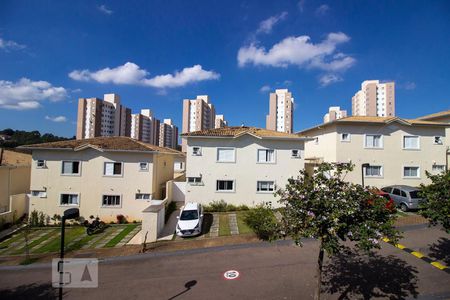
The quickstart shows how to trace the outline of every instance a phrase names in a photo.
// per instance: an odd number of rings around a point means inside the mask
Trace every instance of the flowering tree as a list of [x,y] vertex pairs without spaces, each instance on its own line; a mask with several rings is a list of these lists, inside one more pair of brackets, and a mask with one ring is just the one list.
[[441,224],[445,230],[450,233],[450,171],[448,171],[437,175],[432,175],[427,172],[427,177],[433,182],[428,185],[421,185],[421,195],[428,200],[421,205],[422,210],[420,211],[421,215],[428,219],[431,225]]
[[317,239],[320,244],[317,267],[317,285],[316,298],[320,300],[320,293],[322,278],[322,271],[324,252],[331,256],[340,252],[344,247],[341,243],[347,240],[354,241],[357,248],[368,251],[374,248],[380,248],[379,242],[384,236],[395,242],[400,236],[393,226],[395,218],[386,205],[386,200],[357,184],[350,183],[343,180],[346,174],[352,170],[354,166],[347,164],[336,164],[324,163],[319,166],[311,177],[303,170],[297,179],[290,179],[285,188],[277,191],[282,205],[283,225],[285,233],[293,238],[296,243],[301,245],[301,238],[311,237]]

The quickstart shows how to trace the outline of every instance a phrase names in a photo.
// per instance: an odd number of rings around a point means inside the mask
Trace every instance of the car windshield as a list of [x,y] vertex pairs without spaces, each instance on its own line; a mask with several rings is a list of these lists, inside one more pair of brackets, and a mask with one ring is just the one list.
[[180,218],[180,220],[194,220],[198,219],[198,214],[197,210],[184,210],[181,215]]
[[410,191],[409,193],[412,199],[419,198],[421,198],[420,193],[420,191]]

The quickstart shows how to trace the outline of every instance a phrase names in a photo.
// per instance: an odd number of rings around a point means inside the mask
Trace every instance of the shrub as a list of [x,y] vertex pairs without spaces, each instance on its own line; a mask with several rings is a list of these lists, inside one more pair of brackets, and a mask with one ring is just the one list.
[[166,205],[165,212],[165,223],[167,223],[168,219],[169,219],[171,214],[177,209],[176,203],[173,201]]
[[270,205],[266,204],[261,204],[254,208],[248,210],[245,215],[244,220],[247,225],[255,232],[260,239],[267,240],[272,240],[276,239],[279,235],[279,226],[273,211]]
[[117,222],[119,224],[127,224],[128,222],[125,216],[121,214],[120,214],[116,216]]
[[45,214],[43,212],[39,212],[38,215],[38,226],[40,227],[44,227],[45,225]]
[[221,201],[211,201],[209,205],[205,205],[204,207],[204,211],[207,212],[223,212],[240,211],[249,210],[249,207],[245,205],[239,205],[237,206],[232,204],[228,204],[223,200],[219,200]]
[[38,216],[38,212],[35,210],[33,210],[30,214],[29,219],[28,221],[30,226],[33,227],[37,227],[39,222]]

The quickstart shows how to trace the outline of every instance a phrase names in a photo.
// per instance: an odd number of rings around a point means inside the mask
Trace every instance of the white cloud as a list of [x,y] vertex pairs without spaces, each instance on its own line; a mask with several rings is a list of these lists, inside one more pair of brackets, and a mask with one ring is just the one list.
[[321,86],[327,86],[334,83],[339,82],[343,80],[342,77],[339,76],[335,74],[324,74],[326,75],[322,75],[319,79],[319,83],[320,81]]
[[346,34],[339,32],[337,33],[329,33],[325,39],[321,42],[316,44],[311,43],[309,36],[288,37],[273,46],[267,51],[264,47],[253,44],[239,48],[237,57],[239,66],[243,67],[248,64],[278,67],[287,67],[290,65],[295,65],[299,67],[312,68],[330,71],[342,71],[349,68],[355,63],[355,59],[342,53],[336,53],[336,49],[338,45],[349,41],[350,39]]
[[300,0],[297,4],[297,6],[301,13],[302,12],[304,11],[305,1],[305,0]]
[[325,15],[330,9],[330,7],[328,5],[324,4],[320,5],[316,10],[316,12],[315,10],[316,15],[321,16]]
[[149,86],[159,88],[171,88],[183,86],[192,83],[207,80],[214,80],[220,78],[220,74],[210,71],[204,70],[201,65],[195,65],[191,67],[187,67],[172,74],[158,75],[148,79],[149,72],[135,64],[131,62],[128,62],[123,65],[113,68],[106,68],[93,72],[87,70],[75,70],[69,73],[69,77],[78,81],[95,81],[101,83],[105,83],[137,85]]
[[407,90],[414,90],[416,87],[416,83],[414,82],[406,82],[403,86],[404,89]]
[[0,38],[0,49],[4,50],[4,51],[8,52],[11,50],[20,50],[26,48],[26,46],[13,41],[7,40]]
[[106,5],[102,4],[104,5],[100,5],[98,8],[99,11],[107,15],[109,15],[113,14],[113,11],[112,10],[107,8]]
[[262,93],[266,93],[271,90],[271,87],[269,85],[265,85],[261,87],[259,91]]
[[0,108],[21,110],[34,109],[40,107],[40,101],[49,100],[53,102],[62,100],[67,96],[67,92],[65,88],[52,86],[49,82],[43,81],[32,81],[26,78],[23,78],[16,82],[0,80]]
[[64,122],[68,121],[66,120],[68,119],[64,116],[57,116],[55,117],[45,116],[45,119],[50,121],[59,123]]
[[284,20],[286,17],[288,13],[286,11],[277,15],[269,17],[269,18],[261,22],[260,23],[258,28],[256,32],[257,34],[260,33],[267,33],[265,34],[271,33],[273,26],[277,24],[280,21]]

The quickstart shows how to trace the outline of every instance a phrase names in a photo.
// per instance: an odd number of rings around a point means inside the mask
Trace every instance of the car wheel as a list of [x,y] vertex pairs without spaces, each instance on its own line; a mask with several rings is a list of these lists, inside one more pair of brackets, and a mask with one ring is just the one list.
[[401,211],[406,212],[409,210],[406,204],[402,203],[400,206]]

